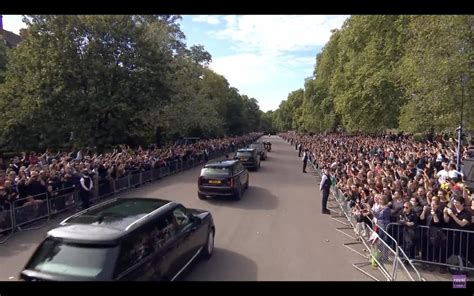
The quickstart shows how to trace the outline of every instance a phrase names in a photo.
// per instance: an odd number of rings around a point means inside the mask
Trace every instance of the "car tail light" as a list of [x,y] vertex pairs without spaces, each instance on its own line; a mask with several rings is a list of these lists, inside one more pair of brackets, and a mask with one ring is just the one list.
[[234,187],[234,179],[232,178],[231,177],[229,181],[230,183],[230,187]]
[[198,185],[202,185],[203,181],[203,177],[201,176],[199,177],[198,178]]

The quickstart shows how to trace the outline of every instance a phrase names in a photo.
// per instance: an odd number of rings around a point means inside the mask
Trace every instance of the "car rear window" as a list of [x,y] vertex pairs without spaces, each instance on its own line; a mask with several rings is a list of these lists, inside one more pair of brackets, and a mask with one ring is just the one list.
[[245,157],[250,157],[252,156],[252,152],[248,151],[244,151],[246,152],[237,152],[236,155],[238,157],[242,156]]
[[42,244],[39,249],[26,268],[35,271],[77,277],[81,277],[101,279],[106,279],[112,272],[117,247],[110,245],[95,245],[71,243],[54,239],[48,238]]
[[219,176],[226,177],[231,176],[231,168],[229,167],[204,167],[201,172],[201,176]]

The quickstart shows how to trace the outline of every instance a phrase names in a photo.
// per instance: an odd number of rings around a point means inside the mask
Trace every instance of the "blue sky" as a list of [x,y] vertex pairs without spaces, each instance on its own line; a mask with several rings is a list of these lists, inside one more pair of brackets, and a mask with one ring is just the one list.
[[[286,99],[289,93],[304,86],[304,79],[313,75],[316,57],[330,37],[332,29],[339,29],[348,16],[305,15],[184,15],[180,26],[186,37],[186,42],[189,47],[195,44],[201,44],[212,56],[212,62],[209,67],[226,78],[230,85],[239,89],[240,94],[258,99],[261,111],[276,110],[281,101]],[[4,15],[3,22],[5,29],[17,33],[24,25],[21,20],[21,16]]]

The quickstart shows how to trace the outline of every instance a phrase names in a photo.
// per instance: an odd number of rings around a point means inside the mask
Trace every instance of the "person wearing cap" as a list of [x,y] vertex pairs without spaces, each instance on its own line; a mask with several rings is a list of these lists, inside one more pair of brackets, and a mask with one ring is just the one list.
[[82,201],[82,206],[85,210],[86,209],[90,206],[90,198],[92,193],[93,183],[92,179],[90,177],[87,169],[83,169],[81,177],[79,181],[80,185],[79,187],[80,191],[80,197]]

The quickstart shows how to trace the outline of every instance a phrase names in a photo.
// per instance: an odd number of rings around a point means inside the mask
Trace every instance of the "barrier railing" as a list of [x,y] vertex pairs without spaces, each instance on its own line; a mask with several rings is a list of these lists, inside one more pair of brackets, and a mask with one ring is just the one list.
[[431,227],[423,225],[416,226],[416,231],[409,233],[404,230],[405,226],[399,223],[390,223],[387,227],[387,232],[393,235],[402,248],[409,256],[412,261],[421,263],[438,265],[453,268],[460,268],[460,265],[454,265],[449,263],[450,256],[460,256],[463,261],[462,269],[467,270],[474,270],[473,266],[465,263],[470,262],[472,263],[474,250],[470,250],[470,246],[474,244],[474,231],[445,228]]
[[130,180],[129,176],[123,176],[116,180],[115,181],[115,192],[122,192],[120,191],[126,190],[130,188]]
[[142,184],[145,183],[150,182],[152,179],[152,170],[147,170],[142,172]]
[[140,171],[133,171],[135,172],[131,172],[129,176],[129,187],[134,187],[138,185],[142,184],[141,178],[142,174]]
[[78,203],[77,194],[75,187],[71,187],[60,191],[58,195],[48,198],[50,213],[52,215],[54,215],[76,207]]
[[[354,267],[374,280],[378,281],[378,279],[364,270],[363,267],[370,265],[377,267],[388,281],[404,280],[405,281],[421,281],[422,279],[419,273],[403,251],[399,246],[397,241],[384,229],[377,226],[377,231],[374,230],[376,223],[369,219],[371,228],[364,225],[365,230],[360,229],[359,224],[350,204],[345,198],[343,193],[339,190],[335,184],[336,179],[333,179],[331,189],[332,196],[340,211],[331,210],[336,215],[331,215],[331,218],[345,226],[339,227],[336,230],[356,241],[343,244],[353,251],[364,257],[367,261],[352,264]],[[322,173],[315,159],[314,155],[310,152],[309,159],[314,171],[321,177]],[[356,244],[363,244],[366,249],[371,251],[369,256],[363,254],[353,249],[351,246]],[[356,237],[347,234],[344,230],[352,230]],[[338,220],[345,217],[345,221]],[[295,148],[297,151],[297,143],[295,143]]]
[[[5,242],[16,232],[26,230],[33,230],[42,227],[43,225],[28,228],[25,226],[41,220],[48,220],[53,216],[71,210],[77,209],[81,204],[77,188],[73,186],[49,194],[45,193],[17,200],[11,203],[11,210],[2,210],[0,213],[0,244]],[[106,198],[145,183],[156,180],[205,163],[207,158],[203,154],[187,159],[186,161],[180,160],[169,161],[165,166],[157,167],[148,170],[131,172],[114,180],[110,179],[95,180],[94,185],[98,187],[94,192],[94,196],[90,198],[91,203],[95,203],[100,202]],[[211,152],[207,161],[220,157],[232,151],[229,149],[216,150]]]
[[98,195],[99,199],[102,199],[109,196],[114,194],[114,183],[113,181],[108,179],[105,179],[98,183]]
[[44,219],[49,219],[50,215],[49,198],[47,193],[42,193],[37,195],[21,199],[14,201],[13,206],[14,226],[15,230],[26,230],[35,229],[38,227],[32,228],[26,228],[22,226]]
[[13,205],[9,205],[10,209],[9,210],[3,209],[0,213],[0,244],[1,244],[7,241],[11,236],[14,232],[14,222],[13,211],[11,210],[12,206]]

